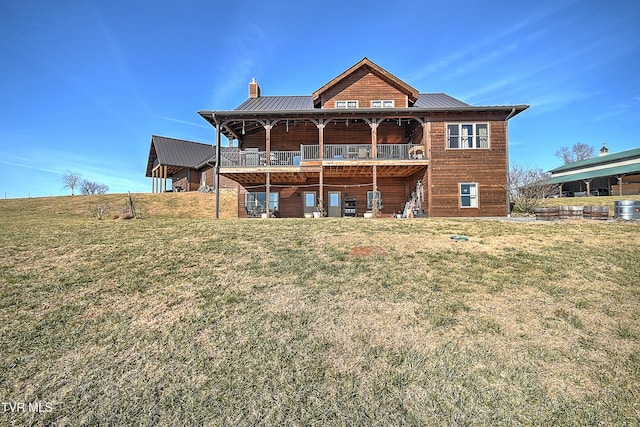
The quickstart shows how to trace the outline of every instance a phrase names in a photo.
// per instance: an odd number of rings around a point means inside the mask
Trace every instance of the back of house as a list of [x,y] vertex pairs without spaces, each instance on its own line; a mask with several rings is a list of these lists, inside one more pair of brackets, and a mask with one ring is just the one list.
[[[363,59],[308,96],[264,96],[256,79],[249,83],[249,98],[233,110],[203,110],[198,113],[230,142],[217,159],[212,145],[200,162],[192,161],[189,167],[198,172],[215,171],[213,165],[219,165],[220,185],[232,186],[238,190],[238,212],[241,217],[269,215],[284,217],[302,217],[316,212],[333,217],[373,215],[380,216],[503,216],[508,214],[507,185],[508,163],[508,120],[526,109],[528,105],[473,106],[443,93],[421,93],[367,58]],[[185,173],[181,168],[163,164],[152,141],[147,176],[155,177],[154,171],[174,171],[171,177],[184,179]],[[189,189],[200,186],[183,183]]]

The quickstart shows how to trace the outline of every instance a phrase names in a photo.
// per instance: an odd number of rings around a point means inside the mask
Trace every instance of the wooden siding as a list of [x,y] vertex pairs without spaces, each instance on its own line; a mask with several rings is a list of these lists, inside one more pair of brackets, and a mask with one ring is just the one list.
[[338,144],[371,144],[371,127],[361,119],[356,122],[351,122],[348,127],[344,123],[331,122],[325,126],[324,133],[324,143],[329,144],[333,143]]
[[384,80],[374,74],[365,67],[363,67],[339,82],[333,87],[327,90],[321,97],[322,108],[335,108],[335,102],[339,100],[358,100],[360,108],[371,108],[371,100],[393,100],[395,103],[395,108],[403,108],[407,107],[407,96]]
[[[429,162],[431,182],[426,165],[406,165],[399,163],[393,167],[378,165],[378,189],[382,191],[383,215],[390,215],[401,210],[418,180],[422,180],[424,185],[424,210],[431,206],[431,216],[437,217],[456,216],[503,216],[507,214],[507,139],[505,113],[473,113],[455,112],[430,115],[431,158]],[[362,163],[349,164],[325,161],[324,176],[324,200],[327,201],[327,191],[341,189],[343,198],[356,197],[359,216],[366,212],[366,193],[372,189],[372,175],[369,171],[371,165]],[[305,190],[317,188],[318,176],[311,176],[303,183],[295,173],[289,178],[280,180],[272,173],[272,191],[280,191],[280,215],[286,217],[302,217],[302,195]],[[318,129],[311,121],[290,123],[287,131],[286,122],[280,122],[271,130],[271,150],[298,150],[301,144],[318,145]],[[489,123],[490,148],[486,149],[446,149],[446,127],[447,123]],[[332,121],[327,124],[324,131],[324,144],[371,144],[371,128],[362,119],[348,123]],[[377,129],[378,143],[394,144],[411,142],[417,144],[423,141],[423,128],[417,120],[399,122],[395,118],[381,123]],[[459,183],[478,183],[478,208],[460,208]],[[264,128],[246,135],[241,148],[252,147],[265,150],[265,133]],[[240,216],[245,216],[245,190],[241,190],[238,199]],[[260,179],[251,185],[264,183],[264,179]],[[295,187],[302,184],[313,187]]]
[[[436,217],[443,216],[503,216],[507,214],[507,197],[506,188],[507,172],[506,133],[505,121],[478,120],[489,123],[490,131],[490,149],[446,149],[446,123],[472,122],[469,120],[456,117],[446,122],[435,122],[431,124],[432,149],[431,166],[431,186],[427,191],[432,206],[431,215]],[[478,183],[478,208],[460,208],[459,183]]]
[[[280,121],[271,129],[271,149],[284,151],[299,150],[301,145],[318,145],[319,135],[318,127],[310,121],[290,121],[287,129],[286,121]],[[324,144],[371,144],[371,127],[362,119],[356,120],[350,120],[348,126],[344,120],[337,121],[333,120],[327,123],[324,130]],[[407,123],[406,119],[399,125],[397,119],[392,119],[382,122],[377,128],[377,142],[383,144],[398,144],[410,142],[421,143],[422,134],[421,127],[417,121]],[[248,148],[256,148],[262,151],[266,150],[266,131],[261,125],[259,129],[244,137],[240,147],[243,151]],[[254,126],[254,122],[247,125]]]
[[[200,188],[202,172],[206,172],[206,185],[209,187],[214,187],[214,171],[213,167],[209,166],[202,169],[194,169],[184,168],[172,176],[172,188],[180,187],[184,191],[196,191]],[[238,189],[240,185],[235,181],[226,177],[221,175],[220,178],[220,188],[225,189]]]
[[[287,151],[292,150],[299,150],[301,145],[309,145],[318,144],[318,129],[316,125],[310,121],[297,121],[289,120],[288,131],[286,121],[278,122],[271,130],[271,149]],[[266,131],[261,124],[260,129],[250,134],[244,136],[240,147],[243,151],[248,148],[256,148],[262,151],[266,150]],[[247,126],[254,126],[255,124],[251,122],[247,122]]]
[[[389,217],[401,211],[411,192],[415,189],[416,181],[421,175],[417,174],[409,178],[378,178],[378,189],[381,193],[382,205],[381,215]],[[323,189],[324,187],[323,199],[326,205],[329,191],[340,191],[342,204],[346,198],[355,198],[357,205],[357,215],[362,216],[367,210],[367,192],[373,189],[373,177],[358,176],[347,179],[338,177],[325,179]],[[317,181],[311,186],[290,186],[271,181],[271,192],[279,192],[279,209],[278,216],[283,217],[303,217],[303,193],[309,191],[315,191],[317,196],[318,190]],[[265,192],[265,186],[252,186],[251,190],[241,187],[238,193],[238,209],[239,217],[248,218],[245,205],[247,192]]]

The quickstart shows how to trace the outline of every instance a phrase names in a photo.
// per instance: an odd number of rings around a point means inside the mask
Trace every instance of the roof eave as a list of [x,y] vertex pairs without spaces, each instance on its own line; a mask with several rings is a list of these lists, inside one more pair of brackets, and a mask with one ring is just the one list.
[[530,105],[506,105],[504,106],[468,106],[446,107],[423,107],[391,108],[387,109],[383,108],[365,109],[361,108],[355,109],[322,109],[300,110],[222,110],[218,111],[210,110],[201,110],[197,113],[215,127],[216,125],[216,119],[221,120],[232,118],[265,118],[274,117],[291,118],[339,116],[377,116],[384,115],[388,116],[409,115],[413,115],[425,113],[436,113],[441,112],[445,113],[460,112],[485,112],[498,111],[509,112],[513,111],[512,117],[528,109]]

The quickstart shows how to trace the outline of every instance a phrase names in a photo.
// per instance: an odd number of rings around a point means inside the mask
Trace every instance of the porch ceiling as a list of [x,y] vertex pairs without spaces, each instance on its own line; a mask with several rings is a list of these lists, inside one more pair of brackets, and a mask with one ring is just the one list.
[[[337,165],[335,166],[326,166],[324,169],[324,177],[327,178],[354,177],[372,177],[372,165]],[[421,170],[427,169],[425,165],[413,165],[409,166],[403,165],[377,165],[377,178],[394,177],[408,177]]]
[[[281,169],[270,172],[270,182],[274,184],[293,184],[300,185],[317,183],[319,180],[319,168],[314,168],[314,170],[306,170],[284,171]],[[373,177],[372,165],[352,164],[346,165],[333,165],[324,167],[324,178],[334,178]],[[261,168],[260,171],[239,170],[233,171],[221,171],[221,175],[233,180],[244,186],[263,185],[266,183],[266,168]],[[413,165],[377,165],[377,178],[402,177],[408,177],[422,170],[426,170],[427,165],[423,164],[417,164]]]
[[[169,165],[165,165],[159,164],[154,167],[153,170],[159,170],[159,174],[163,174],[162,167],[166,166],[167,168],[167,177],[171,177],[186,168],[179,166]],[[149,176],[151,176],[150,173]]]
[[[295,171],[289,172],[270,172],[270,183],[287,184],[296,184],[300,185],[319,181],[319,171],[307,171],[303,172]],[[266,173],[262,172],[237,172],[235,173],[221,172],[221,175],[237,182],[243,186],[260,185],[266,184]]]

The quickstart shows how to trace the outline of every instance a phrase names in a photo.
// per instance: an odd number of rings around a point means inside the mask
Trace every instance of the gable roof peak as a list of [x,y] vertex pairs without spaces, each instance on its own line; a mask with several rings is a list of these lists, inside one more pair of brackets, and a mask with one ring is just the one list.
[[321,95],[329,89],[337,84],[344,79],[362,68],[366,68],[390,84],[405,92],[411,101],[414,102],[418,99],[419,93],[416,89],[406,83],[372,61],[365,56],[365,57],[330,81],[317,90],[311,95],[314,102],[319,99]]

